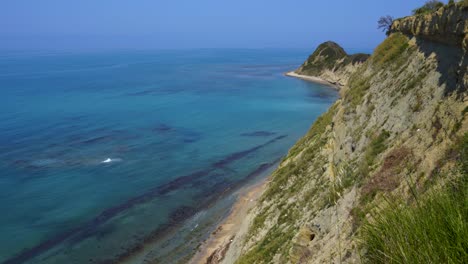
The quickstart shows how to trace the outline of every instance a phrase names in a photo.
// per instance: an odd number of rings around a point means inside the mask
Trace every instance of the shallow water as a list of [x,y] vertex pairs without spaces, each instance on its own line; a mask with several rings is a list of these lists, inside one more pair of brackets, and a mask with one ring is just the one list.
[[[141,249],[142,244],[154,241],[163,236],[175,238],[178,231],[213,206],[212,202],[223,197],[228,200],[226,194],[246,183],[247,179],[266,173],[307,130],[315,118],[325,111],[338,96],[334,90],[320,85],[285,77],[281,74],[292,69],[304,59],[308,51],[286,50],[193,50],[185,51],[110,52],[106,53],[20,53],[0,55],[0,209],[0,263],[97,263],[107,260],[121,259]],[[183,239],[171,239],[173,244],[183,243]]]

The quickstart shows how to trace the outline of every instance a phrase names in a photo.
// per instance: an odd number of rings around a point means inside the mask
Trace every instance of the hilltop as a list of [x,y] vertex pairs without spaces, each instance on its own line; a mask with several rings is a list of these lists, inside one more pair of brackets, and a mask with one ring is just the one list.
[[370,57],[370,55],[362,53],[348,55],[342,47],[336,43],[328,40],[327,42],[320,44],[314,52],[309,57],[294,73],[300,75],[317,77],[336,86],[341,87],[346,85],[350,75]]

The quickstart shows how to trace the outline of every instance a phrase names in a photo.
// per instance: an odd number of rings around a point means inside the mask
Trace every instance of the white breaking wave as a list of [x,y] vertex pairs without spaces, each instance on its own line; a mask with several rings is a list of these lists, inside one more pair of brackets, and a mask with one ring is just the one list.
[[102,163],[106,163],[119,162],[123,160],[119,158],[108,158],[100,162]]

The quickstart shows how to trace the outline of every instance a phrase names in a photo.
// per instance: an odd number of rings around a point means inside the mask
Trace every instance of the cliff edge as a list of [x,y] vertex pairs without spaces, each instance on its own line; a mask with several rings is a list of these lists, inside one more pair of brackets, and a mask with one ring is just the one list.
[[324,77],[343,85],[342,96],[325,114],[318,118],[309,131],[290,151],[273,175],[263,196],[250,213],[248,231],[237,233],[226,253],[229,258],[221,259],[221,263],[296,263],[360,263],[369,261],[369,251],[361,241],[361,232],[364,224],[379,221],[374,216],[388,206],[388,201],[401,201],[400,206],[416,204],[417,197],[424,196],[448,182],[468,178],[466,161],[468,123],[466,117],[468,112],[466,36],[467,30],[467,7],[462,4],[452,4],[426,15],[408,17],[394,21],[388,38],[378,46],[370,57],[349,56],[335,43],[329,42],[322,44],[296,72]]

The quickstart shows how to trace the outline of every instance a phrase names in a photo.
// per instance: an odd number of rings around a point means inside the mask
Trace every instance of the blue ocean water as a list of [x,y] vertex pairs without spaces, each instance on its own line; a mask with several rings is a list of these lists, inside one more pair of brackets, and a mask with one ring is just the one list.
[[338,95],[328,87],[282,76],[284,72],[295,68],[307,56],[307,51],[289,50],[187,50],[183,51],[135,51],[72,53],[13,53],[0,55],[0,233],[0,263],[98,263],[122,261],[164,236],[167,240],[164,245],[153,246],[151,261],[179,261],[177,254],[183,255],[181,245],[187,244],[187,237],[180,237],[182,228],[189,223],[195,225],[190,231],[214,214],[200,214],[212,208],[223,208],[215,204],[256,176],[269,172],[287,151],[307,130],[315,119],[328,108]]

